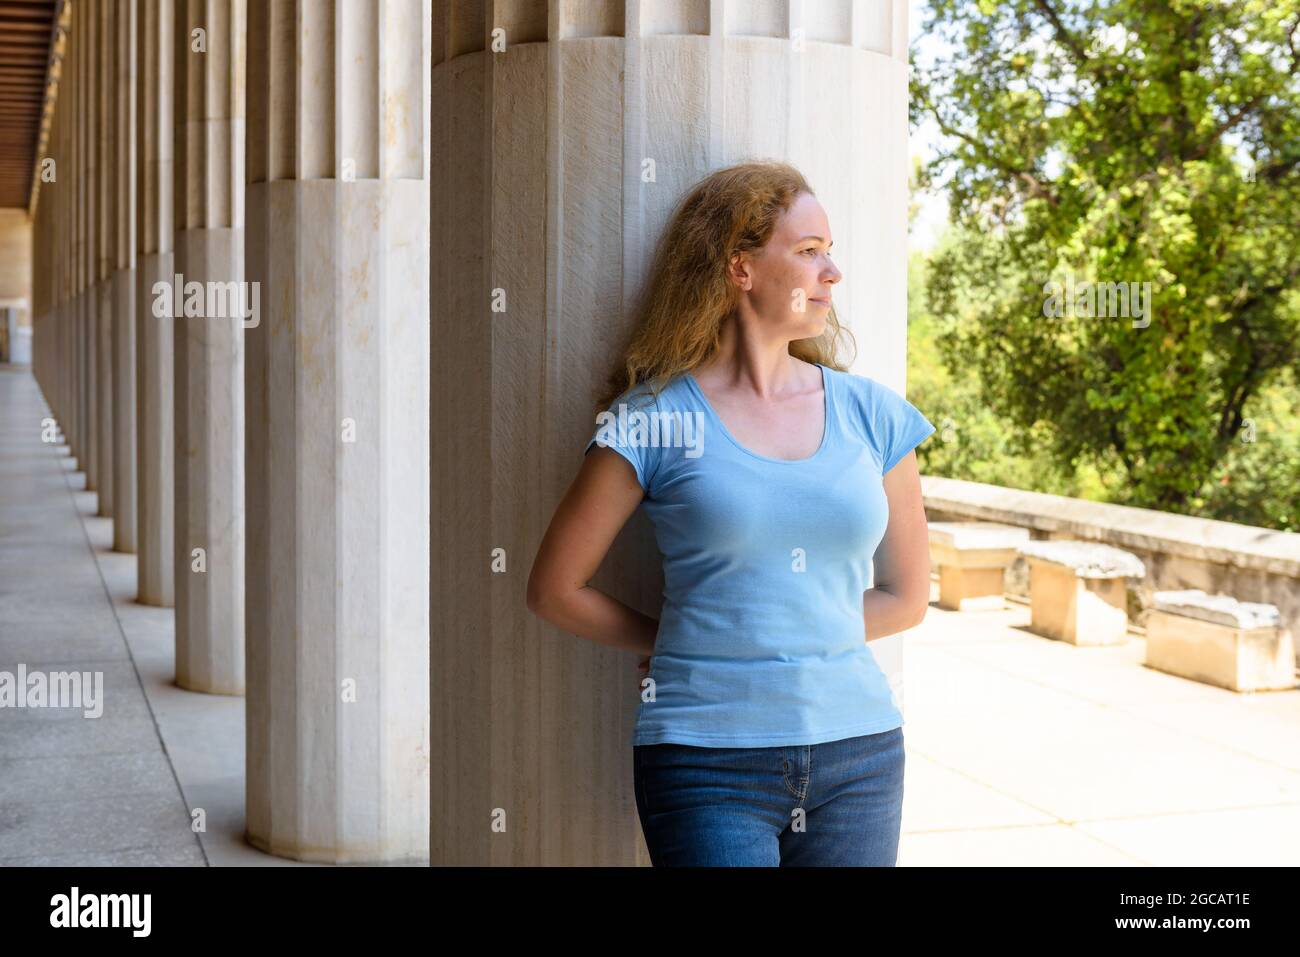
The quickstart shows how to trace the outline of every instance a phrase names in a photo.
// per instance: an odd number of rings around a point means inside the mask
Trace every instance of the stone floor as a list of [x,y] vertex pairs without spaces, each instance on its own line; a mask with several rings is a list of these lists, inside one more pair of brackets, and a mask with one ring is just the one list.
[[[295,865],[254,849],[243,841],[244,699],[191,693],[175,686],[173,613],[136,603],[136,557],[111,551],[112,519],[95,517],[97,494],[84,490],[85,479],[64,445],[42,442],[42,420],[49,412],[28,369],[0,366],[0,671],[78,671],[103,673],[103,715],[89,720],[78,709],[0,709],[0,865]],[[191,808],[203,810],[202,832],[192,828]]]
[[[1300,690],[1243,696],[1146,669],[1140,634],[1119,648],[1079,648],[1032,635],[1027,606],[1011,603],[1005,611],[951,613],[932,606],[925,622],[906,636],[903,694],[907,763],[900,866],[1024,865],[1295,865],[1300,849]],[[81,719],[78,710],[0,709],[0,865],[293,865],[249,847],[242,839],[244,742],[243,699],[190,693],[175,687],[172,613],[135,603],[135,557],[111,552],[111,520],[94,516],[96,500],[64,446],[41,442],[41,419],[49,414],[28,370],[0,366],[0,669],[103,671],[107,704],[100,719]],[[193,831],[189,808],[204,809],[205,831]]]
[[903,696],[907,761],[900,861],[901,866],[986,865],[1294,866],[1300,859],[1300,690],[1239,695],[1144,667],[1144,640],[1131,629],[1125,646],[1084,648],[1035,636],[1029,629],[1029,605],[1009,602],[1007,610],[955,613],[931,606],[924,623],[906,637]]

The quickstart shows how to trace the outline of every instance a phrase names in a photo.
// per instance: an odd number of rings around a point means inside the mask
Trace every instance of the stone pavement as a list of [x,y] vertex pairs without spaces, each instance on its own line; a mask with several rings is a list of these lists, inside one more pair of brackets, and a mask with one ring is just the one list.
[[1300,690],[1239,694],[1145,668],[1143,636],[1131,628],[1127,644],[1113,647],[1079,647],[1033,635],[1028,604],[1011,603],[1007,611],[949,612],[932,605],[923,624],[904,636],[903,704],[907,763],[899,866],[1011,865],[1016,866],[1293,866],[1300,862]]
[[[95,517],[97,493],[84,491],[85,479],[65,445],[42,442],[42,419],[50,414],[29,369],[0,365],[0,671],[82,672],[103,674],[103,712],[99,718],[85,718],[82,709],[0,708],[0,865],[85,866],[152,865],[297,864],[261,853],[243,842],[244,700],[191,693],[175,686],[173,612],[136,604],[135,556],[111,552],[112,519]],[[204,810],[204,832],[193,831],[191,809]]]

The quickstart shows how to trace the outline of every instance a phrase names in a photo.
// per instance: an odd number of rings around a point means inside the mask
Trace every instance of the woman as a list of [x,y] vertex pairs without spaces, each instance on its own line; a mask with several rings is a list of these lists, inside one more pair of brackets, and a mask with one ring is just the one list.
[[[687,194],[664,235],[631,342],[597,403],[599,426],[578,475],[559,506],[540,547],[528,584],[528,608],[568,632],[650,657],[633,739],[635,802],[654,865],[895,865],[897,856],[904,766],[902,718],[867,642],[920,624],[929,601],[928,541],[914,447],[935,430],[923,415],[891,389],[843,370],[833,357],[841,330],[830,300],[841,273],[831,259],[832,237],[825,212],[800,174],[786,163],[747,163],[714,172]],[[640,504],[652,519],[664,561],[663,619],[656,621],[587,585],[620,529]]]

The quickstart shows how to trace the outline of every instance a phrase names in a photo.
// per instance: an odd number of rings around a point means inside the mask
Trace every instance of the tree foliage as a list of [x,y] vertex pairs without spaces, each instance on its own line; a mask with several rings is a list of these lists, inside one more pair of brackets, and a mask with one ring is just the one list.
[[[923,29],[946,42],[946,55],[914,70],[911,86],[912,123],[932,116],[949,143],[922,171],[922,184],[946,189],[956,230],[929,264],[925,296],[940,328],[936,337],[948,370],[977,378],[983,408],[1010,424],[1063,474],[1080,467],[1119,478],[1121,502],[1173,511],[1196,512],[1198,503],[1228,504],[1224,465],[1243,456],[1243,427],[1252,431],[1255,474],[1273,474],[1266,437],[1295,433],[1295,423],[1245,421],[1252,402],[1263,416],[1293,412],[1288,402],[1257,399],[1300,365],[1300,0],[1115,0],[1077,4],[1061,0],[932,0]],[[1068,277],[1076,283],[1151,283],[1148,318],[1044,315],[1045,285]]]

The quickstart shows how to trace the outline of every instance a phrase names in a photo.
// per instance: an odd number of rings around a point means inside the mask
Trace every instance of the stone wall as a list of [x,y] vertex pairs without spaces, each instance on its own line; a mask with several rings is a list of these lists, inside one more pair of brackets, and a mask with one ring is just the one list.
[[[1279,608],[1284,626],[1300,636],[1300,534],[1126,506],[1115,505],[934,476],[921,477],[928,521],[992,521],[1029,528],[1034,539],[1077,539],[1103,542],[1135,553],[1147,566],[1144,580],[1130,582],[1130,620],[1143,627],[1155,590],[1197,589],[1229,595],[1243,601],[1271,603]],[[1024,558],[1007,569],[1007,588],[1010,595],[1028,597],[1028,573]]]

